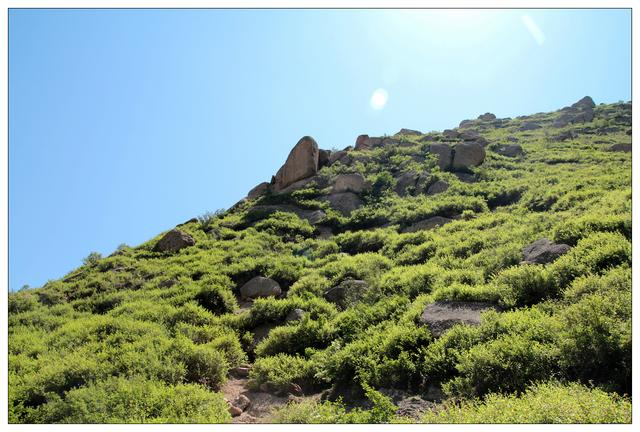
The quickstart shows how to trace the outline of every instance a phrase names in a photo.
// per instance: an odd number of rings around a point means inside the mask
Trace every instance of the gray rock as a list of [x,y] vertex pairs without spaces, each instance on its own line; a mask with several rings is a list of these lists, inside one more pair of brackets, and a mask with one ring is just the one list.
[[554,137],[553,138],[554,141],[565,141],[570,139],[574,139],[578,137],[578,134],[573,131],[564,131]]
[[327,201],[332,208],[340,212],[345,215],[349,215],[352,211],[359,207],[363,205],[362,200],[355,194],[351,192],[345,192],[341,193],[337,193],[329,195],[324,197],[323,200]]
[[442,133],[443,137],[450,140],[454,140],[459,138],[460,136],[459,132],[455,130],[449,129],[445,129]]
[[329,161],[331,153],[331,152],[332,151],[328,150],[319,149],[318,166],[318,170],[319,170],[324,167],[329,165]]
[[403,417],[407,417],[417,421],[420,420],[424,413],[436,407],[435,403],[426,400],[418,396],[411,396],[401,400],[395,404],[398,408],[396,414]]
[[318,170],[319,152],[318,145],[312,137],[306,136],[299,140],[289,154],[285,163],[277,172],[274,179],[274,187],[275,191],[279,191],[293,183],[316,174]]
[[460,128],[465,128],[473,125],[474,123],[474,121],[472,120],[464,120],[460,122],[459,127]]
[[406,129],[404,128],[400,130],[396,135],[422,135],[422,132],[416,130]]
[[491,121],[496,120],[496,116],[493,114],[488,112],[484,114],[483,114],[478,117],[479,120],[484,121]]
[[351,174],[341,174],[336,177],[332,190],[332,193],[336,193],[351,192],[360,193],[364,191],[367,187],[367,183],[365,179],[361,174],[357,173]]
[[369,289],[369,285],[365,281],[359,280],[345,280],[338,285],[327,290],[324,294],[324,298],[328,301],[335,304],[340,308],[345,309],[351,305],[360,301]]
[[465,141],[473,141],[477,140],[481,137],[478,131],[471,129],[467,129],[460,132],[460,138]]
[[619,143],[612,145],[609,149],[609,151],[616,152],[632,152],[632,144],[630,143]]
[[342,164],[347,165],[351,164],[352,158],[347,154],[349,153],[345,150],[335,152],[331,153],[330,157],[329,158],[329,166],[333,165],[335,162],[340,161]]
[[437,163],[441,170],[447,170],[450,168],[453,156],[453,151],[450,145],[442,143],[438,143],[434,144],[431,144],[429,151],[431,153],[437,155],[438,159]]
[[510,145],[500,145],[495,148],[494,152],[500,155],[513,158],[523,156],[524,152],[522,148],[519,144],[514,144]]
[[572,248],[568,245],[564,244],[557,244],[552,242],[546,238],[542,238],[523,248],[523,253],[524,259],[520,264],[544,264],[552,262],[562,255],[568,252]]
[[238,408],[241,412],[243,412],[250,406],[251,402],[249,398],[245,395],[241,394],[235,398],[231,403],[231,406]]
[[453,219],[448,218],[440,216],[434,216],[429,218],[422,220],[410,225],[402,230],[403,233],[417,232],[423,230],[429,230],[446,224],[453,221]]
[[285,319],[285,322],[290,322],[299,321],[303,319],[305,315],[306,314],[304,310],[297,308],[295,308],[288,313]]
[[542,128],[540,127],[542,126],[537,123],[533,122],[526,122],[518,129],[521,131],[528,131],[538,129]]
[[154,252],[176,252],[183,248],[195,245],[195,239],[188,234],[180,230],[174,228],[165,234],[156,244],[153,249]]
[[475,175],[470,173],[462,172],[454,172],[453,174],[461,181],[465,183],[473,183],[477,180]]
[[497,309],[495,305],[485,302],[437,301],[426,306],[420,318],[420,322],[428,326],[433,336],[438,337],[456,324],[479,325],[481,322],[481,314],[488,310]]
[[251,200],[252,200],[259,197],[263,195],[269,190],[270,184],[267,182],[262,182],[250,190],[246,197]]
[[596,106],[593,100],[590,96],[586,96],[581,99],[575,103],[571,105],[572,108],[587,109],[591,109],[595,107]]
[[469,169],[467,168],[481,165],[485,158],[486,153],[483,147],[476,143],[461,143],[455,146],[452,165],[453,169]]
[[262,297],[276,297],[280,295],[282,291],[278,283],[272,279],[260,276],[256,276],[243,285],[240,289],[241,299],[250,299]]
[[317,176],[312,176],[307,178],[299,180],[275,192],[275,194],[281,194],[290,193],[296,190],[302,189],[309,184],[317,179]]
[[446,181],[440,180],[438,180],[430,186],[429,187],[426,192],[427,195],[433,195],[438,194],[444,192],[449,189],[449,185]]
[[418,173],[414,171],[409,171],[400,175],[397,179],[395,190],[398,195],[404,196],[408,193],[411,188],[415,188],[418,177]]
[[231,369],[230,371],[234,376],[243,378],[249,376],[249,371],[250,373],[251,368],[246,366],[239,366]]

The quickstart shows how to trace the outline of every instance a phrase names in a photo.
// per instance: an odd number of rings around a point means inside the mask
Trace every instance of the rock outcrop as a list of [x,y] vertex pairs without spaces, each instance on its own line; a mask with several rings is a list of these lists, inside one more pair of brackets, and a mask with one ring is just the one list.
[[449,188],[449,184],[445,181],[441,180],[438,180],[427,188],[426,193],[428,195],[433,195],[438,194],[444,192]]
[[478,120],[485,121],[491,121],[496,120],[496,116],[493,114],[488,112],[484,114],[483,114],[478,117]]
[[519,144],[512,144],[510,145],[500,145],[495,147],[494,152],[500,155],[513,158],[524,156],[524,152],[522,148]]
[[525,247],[523,250],[523,254],[524,258],[521,264],[546,264],[554,261],[562,255],[568,252],[572,248],[568,245],[564,244],[557,244],[552,242],[546,238],[542,238]]
[[269,190],[270,184],[267,182],[262,182],[250,190],[247,195],[247,198],[252,200],[253,199],[257,198],[263,195]]
[[437,164],[442,171],[447,170],[451,165],[453,154],[452,148],[449,144],[437,143],[435,144],[431,144],[429,151],[432,155],[433,154],[437,155]]
[[367,183],[365,179],[361,174],[357,173],[351,174],[341,174],[336,177],[332,190],[332,194],[338,193],[349,192],[360,193],[364,191],[367,187]]
[[456,324],[479,325],[481,322],[481,314],[486,311],[493,309],[498,309],[492,303],[480,302],[439,301],[426,306],[420,318],[420,322],[428,326],[433,336],[438,337]]
[[415,130],[402,128],[396,135],[422,135],[422,132]]
[[452,163],[452,167],[454,170],[459,169],[466,169],[480,165],[485,160],[486,153],[482,145],[475,143],[468,143],[461,143],[455,146],[454,151],[454,155]]
[[176,252],[183,248],[195,245],[195,239],[188,234],[178,229],[172,229],[163,236],[156,244],[153,249],[154,252]]
[[316,174],[318,170],[319,154],[319,149],[317,144],[312,137],[306,136],[299,140],[289,154],[285,163],[278,171],[274,178],[274,187],[275,191],[280,191],[293,183],[312,176]]
[[352,192],[345,192],[341,193],[337,193],[326,196],[323,199],[328,202],[331,207],[345,215],[349,215],[352,211],[359,207],[363,204],[362,200],[356,194]]

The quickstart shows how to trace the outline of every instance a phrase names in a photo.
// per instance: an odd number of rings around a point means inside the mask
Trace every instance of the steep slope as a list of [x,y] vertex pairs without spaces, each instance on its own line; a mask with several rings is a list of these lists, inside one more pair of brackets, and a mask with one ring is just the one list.
[[[559,111],[501,120],[488,112],[449,131],[424,133],[406,129],[390,137],[358,137],[354,147],[322,151],[311,137],[303,137],[271,181],[260,184],[230,210],[193,219],[137,247],[122,247],[107,258],[94,257],[59,281],[9,295],[9,409],[11,422],[222,422],[235,421],[316,422],[475,421],[485,412],[488,421],[500,421],[499,405],[517,410],[509,421],[629,422],[631,379],[631,103],[596,105],[587,97]],[[540,401],[551,392],[557,396],[550,403],[564,414],[553,417]],[[455,409],[454,402],[480,397],[486,402]]]

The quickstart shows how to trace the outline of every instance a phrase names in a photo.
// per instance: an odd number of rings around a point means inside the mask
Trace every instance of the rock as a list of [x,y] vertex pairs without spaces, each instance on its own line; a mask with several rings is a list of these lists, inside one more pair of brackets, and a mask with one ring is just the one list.
[[306,314],[304,310],[297,308],[295,308],[288,313],[285,319],[285,322],[290,322],[299,321],[303,319],[305,315]]
[[459,132],[455,130],[449,129],[445,129],[442,133],[443,137],[450,140],[454,140],[459,138],[460,136]]
[[422,417],[424,413],[432,409],[436,406],[435,403],[425,400],[418,396],[413,396],[403,399],[396,404],[397,408],[396,414],[403,417],[407,417],[413,419],[417,421]]
[[586,96],[581,99],[575,103],[571,105],[572,108],[587,109],[591,109],[595,107],[596,106],[593,100],[590,96]]
[[433,195],[444,192],[449,188],[449,184],[445,181],[442,180],[438,180],[430,186],[428,188],[426,192],[427,195]]
[[360,192],[364,191],[367,185],[365,179],[362,175],[358,173],[352,174],[341,174],[336,177],[332,190],[333,194],[337,193],[350,192],[360,193]]
[[192,223],[194,223],[198,222],[198,218],[195,217],[177,225],[175,226],[178,227]]
[[563,115],[553,122],[552,127],[557,128],[562,128],[566,126],[572,121],[569,120],[571,120],[570,116],[564,115]]
[[467,129],[460,132],[460,138],[465,141],[473,141],[477,140],[482,137],[480,135],[476,130],[471,129]]
[[345,150],[341,150],[341,151],[334,152],[330,154],[329,161],[329,166],[333,165],[335,162],[339,161],[344,164],[347,165],[351,164],[351,162],[352,158],[347,154],[349,153]]
[[228,410],[232,417],[237,417],[241,415],[243,411],[239,408],[235,406],[231,405],[230,404]]
[[299,140],[289,154],[285,163],[278,171],[275,176],[274,183],[274,190],[279,191],[299,180],[315,175],[318,170],[319,152],[318,145],[312,137],[306,136]]
[[439,402],[445,399],[445,396],[440,386],[439,385],[429,384],[426,388],[424,395],[425,399],[430,401]]
[[359,280],[345,280],[338,285],[327,290],[324,294],[324,298],[328,301],[335,304],[340,308],[345,309],[349,306],[360,301],[369,289],[368,285],[365,281]]
[[464,120],[460,122],[459,127],[460,128],[465,128],[473,125],[474,123],[474,121],[472,120]]
[[513,136],[507,136],[506,139],[507,141],[512,142],[517,142],[517,138]]
[[514,158],[523,156],[524,154],[522,147],[518,144],[514,144],[510,145],[500,145],[495,148],[494,152],[503,156]]
[[486,153],[483,147],[476,143],[459,143],[454,149],[454,155],[452,165],[452,169],[467,169],[470,167],[481,165],[485,158]]
[[574,139],[578,137],[578,134],[573,131],[564,131],[559,134],[552,139],[555,141],[565,141],[570,139]]
[[153,249],[154,252],[175,252],[186,247],[192,246],[196,243],[193,237],[185,233],[180,230],[174,228],[165,234],[156,244]]
[[263,297],[269,297],[273,296],[276,297],[280,295],[282,291],[278,283],[272,279],[260,276],[256,276],[243,285],[240,289],[241,298],[245,299]]
[[236,407],[237,408],[242,412],[244,411],[250,406],[251,402],[249,398],[245,395],[241,394],[237,397],[230,403],[232,407]]
[[538,129],[542,127],[537,123],[533,122],[524,122],[519,129],[521,131],[528,131]]
[[355,146],[355,150],[366,150],[371,148],[371,146],[369,142],[369,136],[365,134],[361,135],[359,135],[356,140]]
[[415,130],[407,129],[403,128],[395,135],[422,135],[422,132]]
[[169,288],[175,285],[178,281],[175,279],[167,279],[158,283],[158,288]]
[[452,219],[440,216],[435,216],[422,220],[410,225],[402,230],[403,233],[417,232],[423,230],[429,230],[448,223],[453,221]]
[[343,193],[337,193],[329,195],[324,197],[323,200],[328,201],[331,207],[345,215],[349,215],[352,211],[359,207],[363,204],[362,200],[355,194],[351,192],[345,192]]
[[262,182],[250,190],[246,197],[251,200],[252,200],[259,197],[263,195],[269,190],[270,184],[267,182]]
[[328,150],[319,149],[318,158],[318,170],[319,170],[324,167],[329,165],[329,161],[331,153],[331,152],[332,151]]
[[473,183],[477,180],[475,175],[469,173],[463,172],[456,172],[454,173],[453,173],[459,180],[465,183]]
[[248,377],[251,368],[249,367],[245,367],[237,366],[239,367],[232,368],[230,372],[234,375],[238,377]]
[[271,323],[266,323],[259,325],[252,330],[253,336],[252,341],[250,346],[250,350],[253,351],[257,345],[269,335],[270,331],[277,327],[277,324]]
[[632,144],[630,143],[619,143],[612,145],[609,149],[609,151],[616,152],[632,152]]
[[483,114],[478,117],[478,120],[485,121],[491,121],[496,120],[496,116],[493,114],[488,112],[484,114]]
[[283,194],[290,193],[296,190],[301,189],[308,185],[310,183],[316,180],[317,176],[314,176],[299,180],[275,192],[277,194]]
[[441,170],[446,170],[450,168],[452,160],[453,154],[452,148],[447,144],[439,143],[437,144],[431,144],[429,151],[432,155],[433,154],[437,155],[438,159],[437,163]]
[[519,264],[544,264],[552,262],[562,255],[568,252],[571,248],[569,245],[552,243],[548,238],[542,238],[523,248],[524,260]]
[[383,145],[385,140],[385,138],[383,137],[369,137],[369,141],[368,142],[371,147],[378,147]]
[[431,332],[434,337],[439,337],[447,330],[457,324],[478,325],[481,323],[481,314],[488,310],[497,309],[495,305],[485,302],[437,301],[426,306],[420,318],[420,322],[428,326]]
[[294,383],[290,383],[287,387],[287,393],[292,395],[295,396],[302,396],[303,394],[301,387],[298,384]]
[[408,193],[411,188],[415,189],[416,184],[418,177],[418,173],[414,171],[408,171],[399,176],[397,179],[395,190],[398,195],[404,196]]

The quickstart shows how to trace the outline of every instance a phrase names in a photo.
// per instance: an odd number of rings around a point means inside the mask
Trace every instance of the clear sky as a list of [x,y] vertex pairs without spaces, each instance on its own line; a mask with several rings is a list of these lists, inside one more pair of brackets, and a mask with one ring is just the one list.
[[357,134],[393,134],[403,127],[428,131],[454,127],[462,120],[489,111],[502,118],[558,109],[590,94],[597,103],[631,99],[631,14],[629,10],[404,10],[14,10],[9,11],[9,289],[19,289],[22,285],[39,286],[76,268],[92,250],[107,255],[123,242],[134,246],[194,216],[232,205],[256,184],[270,179],[300,137],[311,134],[322,148],[341,148],[354,143]]

